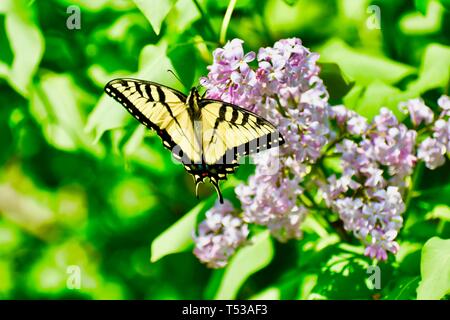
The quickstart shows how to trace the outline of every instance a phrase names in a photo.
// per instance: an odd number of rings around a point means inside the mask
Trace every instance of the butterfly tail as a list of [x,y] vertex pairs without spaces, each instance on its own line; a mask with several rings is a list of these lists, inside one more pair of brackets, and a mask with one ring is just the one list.
[[225,203],[223,201],[223,197],[221,192],[219,184],[217,180],[213,178],[210,178],[210,181],[213,185],[218,195],[219,201],[221,204]]
[[195,179],[195,190],[196,198],[199,199],[198,190],[200,183],[204,183],[202,182],[204,181]]

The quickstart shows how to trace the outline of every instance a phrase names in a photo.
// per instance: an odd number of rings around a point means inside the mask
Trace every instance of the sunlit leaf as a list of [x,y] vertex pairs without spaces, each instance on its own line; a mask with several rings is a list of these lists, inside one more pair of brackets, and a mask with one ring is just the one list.
[[[6,73],[5,66],[0,67],[0,74],[6,75],[9,83],[13,86],[16,91],[25,96],[28,96],[30,83],[36,71],[42,57],[44,49],[44,39],[39,29],[34,23],[32,15],[32,9],[26,5],[26,1],[19,0],[2,9],[6,11],[5,27],[11,48],[14,55],[13,61],[8,73]],[[12,2],[10,0],[5,2]]]
[[444,221],[450,221],[450,207],[446,205],[436,205],[433,209],[433,210],[428,213],[427,212],[426,219],[440,219]]
[[450,76],[450,47],[435,43],[433,43],[427,47],[423,56],[420,68],[418,79],[409,85],[408,90],[413,92],[417,92],[417,95],[433,88],[444,87],[448,84]]
[[289,4],[284,1],[273,0],[269,0],[262,10],[264,13],[263,19],[271,33],[277,39],[289,36],[307,28],[311,28],[311,31],[317,34],[325,34],[333,28],[333,23],[329,20],[319,28],[315,27],[317,21],[323,21],[331,18],[335,8],[329,2],[319,1],[298,0]]
[[182,32],[188,27],[195,21],[200,18],[200,13],[192,0],[177,0],[175,5],[167,17],[168,24],[178,32]]
[[366,53],[360,52],[350,47],[341,40],[337,39],[332,39],[323,46],[319,51],[321,54],[321,61],[326,62],[333,62],[338,64],[343,71],[350,79],[355,81],[359,84],[368,84],[374,81],[381,81],[387,84],[393,84],[409,75],[413,74],[415,70],[413,67],[394,61],[382,56],[377,56]]
[[230,261],[225,271],[221,282],[215,296],[215,299],[234,299],[243,283],[254,273],[260,270],[268,265],[272,259],[273,255],[273,246],[269,231],[265,231],[258,234],[253,238],[251,240],[252,244],[239,250],[235,256]]
[[149,21],[157,35],[160,33],[162,23],[174,5],[178,0],[161,0],[155,1],[137,0],[133,0],[137,7],[139,8]]
[[450,239],[446,240],[434,237],[426,242],[422,250],[421,269],[421,281],[417,290],[417,299],[440,299],[450,292]]
[[[180,86],[175,77],[166,70],[175,70],[166,55],[167,47],[167,42],[161,42],[157,45],[147,45],[142,50],[139,59],[139,69],[137,73],[128,75],[127,77],[136,78],[158,82],[177,88]],[[95,134],[95,141],[99,140],[105,131],[122,127],[129,119],[127,111],[111,98],[103,93],[94,109],[89,116],[87,121],[86,130]]]
[[94,109],[89,115],[85,130],[93,133],[95,137],[93,143],[98,142],[105,131],[113,129],[122,127],[127,120],[128,114],[126,110],[119,105],[112,99],[103,93]]
[[251,297],[250,296],[250,300],[279,300],[281,296],[281,294],[280,289],[275,287],[270,287],[272,288],[268,288],[261,292]]
[[47,73],[41,77],[40,83],[32,92],[30,103],[31,110],[34,116],[41,124],[44,130],[44,133],[50,144],[67,151],[71,151],[82,148],[97,153],[102,153],[101,145],[93,146],[91,137],[83,131],[84,125],[84,121],[80,106],[76,103],[81,100],[76,99],[75,93],[77,89],[70,78],[66,75],[59,75],[51,73]]
[[361,96],[356,102],[354,108],[360,114],[370,119],[377,114],[378,114],[381,107],[386,107],[392,111],[399,119],[403,119],[406,116],[398,109],[398,104],[411,98],[417,97],[417,92],[410,91],[404,92],[397,88],[380,81],[376,80],[368,86],[367,86]]
[[207,203],[206,201],[202,201],[168,229],[154,239],[151,245],[151,262],[155,262],[167,255],[184,251],[188,249],[193,243],[192,236],[196,226],[197,218],[201,211],[206,207]]
[[87,0],[57,0],[60,2],[66,5],[66,6],[75,5],[79,6],[86,10],[95,12],[106,8],[110,8],[123,10],[128,9],[133,6],[127,1],[122,1],[100,0],[95,1]]
[[420,13],[416,12],[408,13],[402,17],[399,23],[401,30],[406,34],[420,35],[427,34],[436,33],[441,28],[443,13],[444,15],[444,9],[441,4],[436,1],[416,0],[416,6],[419,2],[419,7]]

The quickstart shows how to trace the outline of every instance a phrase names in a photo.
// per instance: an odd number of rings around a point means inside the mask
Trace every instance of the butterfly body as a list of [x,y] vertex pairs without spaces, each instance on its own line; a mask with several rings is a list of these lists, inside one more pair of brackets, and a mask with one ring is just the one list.
[[125,107],[132,116],[149,128],[154,130],[160,136],[165,147],[170,150],[175,158],[182,163],[187,171],[193,175],[196,186],[197,195],[198,185],[208,178],[215,188],[222,203],[223,201],[218,182],[226,179],[227,174],[233,173],[238,166],[239,157],[271,148],[283,144],[284,140],[272,124],[254,113],[234,105],[221,101],[201,98],[197,89],[193,87],[187,96],[178,91],[162,85],[148,81],[133,79],[116,79],[109,82],[105,87],[105,92]]

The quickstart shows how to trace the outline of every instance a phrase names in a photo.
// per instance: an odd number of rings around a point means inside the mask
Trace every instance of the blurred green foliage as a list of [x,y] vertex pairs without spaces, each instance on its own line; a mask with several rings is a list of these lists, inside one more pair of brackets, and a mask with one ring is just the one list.
[[[302,0],[238,0],[229,25],[224,29],[221,24],[229,1],[197,0],[99,0],[1,0],[0,8],[0,298],[179,299],[223,298],[310,299],[400,299],[441,298],[450,291],[448,283],[439,283],[438,272],[449,272],[449,242],[434,237],[450,238],[449,198],[450,194],[449,164],[435,171],[422,171],[417,180],[417,190],[409,204],[404,228],[399,238],[402,251],[381,266],[381,289],[371,289],[366,270],[372,262],[362,256],[362,247],[349,236],[345,243],[334,229],[320,224],[320,217],[309,217],[304,225],[305,236],[302,241],[277,244],[265,232],[255,233],[254,245],[240,250],[226,269],[212,271],[200,264],[192,254],[192,230],[215,199],[208,186],[201,189],[201,203],[195,199],[192,180],[164,149],[155,135],[143,129],[119,106],[103,94],[103,84],[115,77],[132,76],[160,82],[185,91],[207,73],[206,67],[212,60],[212,49],[224,44],[218,41],[226,29],[227,39],[238,37],[244,40],[248,51],[271,45],[280,38],[299,36],[305,45],[321,54],[322,73],[333,103],[344,103],[370,118],[384,105],[396,111],[398,101],[420,96],[432,107],[441,93],[448,93],[450,65],[449,0],[397,0],[393,1],[343,0],[310,1]],[[247,164],[225,186],[225,195],[232,198],[234,186],[251,173],[252,167]],[[81,289],[69,286],[70,266],[78,266],[81,277]],[[81,29],[69,29],[67,23],[79,8]],[[168,70],[173,70],[181,79],[181,84]],[[379,16],[381,28],[375,27]]]

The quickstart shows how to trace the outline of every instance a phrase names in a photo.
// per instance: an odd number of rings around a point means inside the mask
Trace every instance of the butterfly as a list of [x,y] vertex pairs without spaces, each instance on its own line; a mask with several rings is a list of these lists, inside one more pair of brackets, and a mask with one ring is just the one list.
[[131,115],[148,128],[155,130],[162,140],[163,144],[194,178],[197,199],[199,186],[207,177],[216,189],[220,203],[223,203],[223,198],[219,185],[219,180],[226,180],[227,174],[233,173],[239,165],[238,161],[240,157],[258,152],[282,145],[285,141],[275,127],[268,121],[254,113],[235,105],[218,100],[202,98],[196,88],[192,88],[187,96],[179,91],[160,84],[148,81],[128,78],[112,79],[105,87],[105,92],[126,108]]

